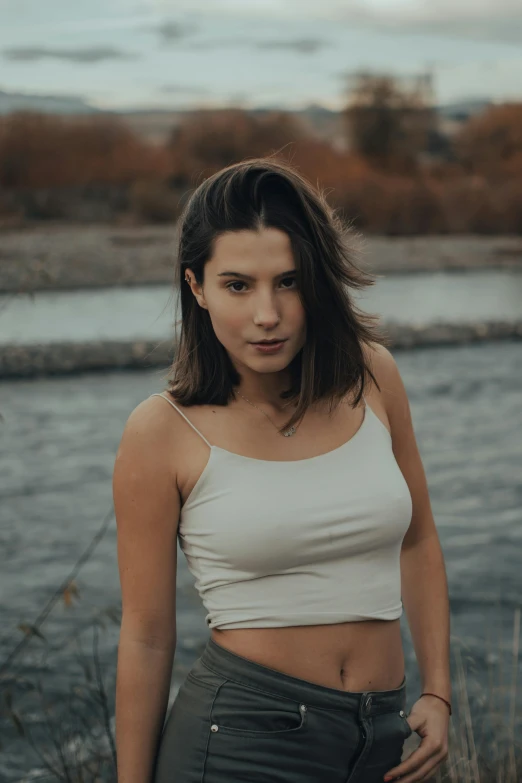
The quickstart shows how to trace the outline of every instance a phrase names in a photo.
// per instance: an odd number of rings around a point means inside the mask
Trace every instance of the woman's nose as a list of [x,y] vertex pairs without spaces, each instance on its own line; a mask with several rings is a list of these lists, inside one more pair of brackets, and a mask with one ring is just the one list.
[[280,316],[275,297],[271,296],[267,296],[263,297],[259,297],[255,302],[254,321],[256,325],[264,326],[265,328],[276,325],[280,320]]

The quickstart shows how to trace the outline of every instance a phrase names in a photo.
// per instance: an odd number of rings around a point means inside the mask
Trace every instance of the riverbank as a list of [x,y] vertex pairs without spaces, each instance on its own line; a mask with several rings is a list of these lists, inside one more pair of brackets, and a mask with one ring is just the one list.
[[[105,371],[117,369],[146,369],[156,367],[168,367],[173,358],[173,346],[169,340],[107,341],[99,341],[46,343],[29,345],[3,345],[0,354],[0,379],[42,377],[48,375],[66,375],[89,371]],[[391,341],[390,347],[394,350],[421,347],[431,347],[503,340],[522,340],[522,320],[461,323],[457,324],[437,323],[419,325],[385,324],[386,331]]]
[[[102,224],[89,225],[47,223],[30,225],[23,229],[5,230],[0,234],[0,293],[47,290],[67,290],[95,287],[173,283],[177,231],[175,225],[118,226]],[[409,237],[367,236],[354,242],[355,260],[361,266],[377,274],[390,275],[399,273],[428,272],[447,270],[522,269],[522,238],[514,236],[442,235]]]

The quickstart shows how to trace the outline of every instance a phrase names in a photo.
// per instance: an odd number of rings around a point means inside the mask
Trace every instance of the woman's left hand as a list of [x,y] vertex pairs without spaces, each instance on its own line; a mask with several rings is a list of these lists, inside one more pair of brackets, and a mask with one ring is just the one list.
[[449,714],[448,707],[437,697],[426,695],[418,699],[413,706],[407,720],[413,730],[419,734],[422,739],[418,747],[398,766],[388,771],[384,777],[384,781],[393,781],[400,778],[401,783],[418,783],[429,779],[448,756],[448,740]]

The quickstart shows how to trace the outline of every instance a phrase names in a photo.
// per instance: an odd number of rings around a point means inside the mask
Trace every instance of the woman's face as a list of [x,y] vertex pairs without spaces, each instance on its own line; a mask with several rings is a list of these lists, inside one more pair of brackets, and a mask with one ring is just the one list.
[[[221,234],[215,241],[213,257],[205,264],[203,287],[198,286],[189,270],[193,291],[200,305],[207,309],[217,337],[228,352],[237,370],[246,367],[258,373],[272,373],[284,369],[304,345],[306,334],[305,314],[297,289],[295,264],[288,235],[279,229],[263,228],[258,231],[246,230]],[[273,353],[264,353],[257,349],[253,342],[275,338],[284,340],[280,349]]]

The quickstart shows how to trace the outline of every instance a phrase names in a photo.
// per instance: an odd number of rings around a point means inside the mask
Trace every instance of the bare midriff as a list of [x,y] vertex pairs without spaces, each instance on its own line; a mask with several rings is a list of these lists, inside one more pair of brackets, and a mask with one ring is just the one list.
[[390,621],[377,620],[315,625],[266,628],[211,629],[211,638],[218,644],[234,653],[262,665],[304,680],[331,688],[354,692],[391,690],[400,687],[404,678],[404,657],[399,619]]

